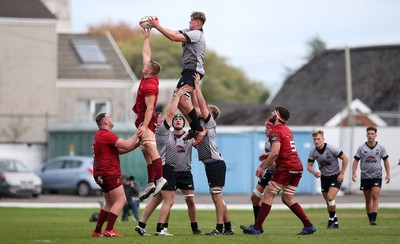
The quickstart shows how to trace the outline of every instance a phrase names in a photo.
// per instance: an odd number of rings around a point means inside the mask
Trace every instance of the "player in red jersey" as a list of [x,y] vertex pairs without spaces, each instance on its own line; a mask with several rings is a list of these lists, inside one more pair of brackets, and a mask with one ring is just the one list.
[[151,29],[143,29],[142,31],[144,38],[143,51],[142,49],[143,63],[142,78],[137,93],[136,102],[132,110],[137,114],[137,118],[135,124],[139,132],[143,134],[140,138],[142,147],[142,151],[147,163],[148,180],[145,190],[139,198],[141,201],[149,197],[152,193],[157,194],[167,182],[163,176],[162,161],[156,147],[155,131],[157,124],[157,116],[155,109],[159,92],[159,85],[158,74],[161,69],[161,65],[151,59],[150,36]]
[[[94,162],[93,167],[94,169],[93,176],[96,182],[101,188],[105,200],[105,204],[100,211],[95,230],[94,230],[91,237],[99,237],[103,236],[110,237],[117,237],[122,236],[114,230],[114,224],[126,201],[124,189],[120,181],[121,172],[120,165],[119,154],[127,153],[138,147],[139,145],[138,139],[141,132],[137,131],[132,137],[127,140],[120,138],[111,131],[114,125],[111,118],[105,113],[101,113],[95,117],[99,129],[94,136],[93,148]],[[106,218],[108,222],[103,234],[101,230]]]
[[265,161],[262,161],[256,171],[256,176],[261,178],[265,175],[265,170],[275,162],[276,164],[276,170],[264,191],[264,196],[262,199],[257,219],[254,225],[246,226],[242,225],[240,226],[245,234],[259,235],[261,232],[262,225],[269,213],[274,199],[277,194],[282,190],[282,202],[289,207],[292,212],[302,221],[304,227],[299,234],[304,235],[313,234],[316,230],[315,226],[311,223],[303,209],[298,203],[292,199],[303,173],[303,166],[301,160],[299,159],[291,130],[285,125],[291,115],[288,109],[279,105],[272,114],[272,120],[275,120],[274,127],[271,132],[269,138],[271,145],[271,151]]

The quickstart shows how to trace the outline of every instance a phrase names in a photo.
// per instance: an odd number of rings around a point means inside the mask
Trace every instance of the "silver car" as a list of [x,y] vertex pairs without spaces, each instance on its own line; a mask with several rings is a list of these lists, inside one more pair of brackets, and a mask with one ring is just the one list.
[[42,182],[40,178],[27,166],[20,161],[15,159],[0,159],[0,195],[30,195],[34,197],[38,197],[42,190]]
[[93,179],[93,157],[83,156],[59,156],[49,160],[39,169],[35,171],[41,178],[43,190],[51,192],[72,191],[81,196],[87,196],[95,192],[100,190],[100,188]]

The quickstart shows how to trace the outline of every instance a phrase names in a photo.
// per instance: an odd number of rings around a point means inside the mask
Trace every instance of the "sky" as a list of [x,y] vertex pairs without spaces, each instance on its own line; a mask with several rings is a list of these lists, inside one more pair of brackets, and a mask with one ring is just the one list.
[[180,0],[71,0],[71,10],[72,32],[77,33],[87,32],[87,26],[107,22],[117,23],[121,21],[132,23],[132,27],[139,27],[138,23],[141,18],[148,15],[157,16],[162,26],[174,30],[179,30],[188,27],[191,13],[195,11],[201,11],[205,13],[207,18],[204,28],[207,44],[207,49],[215,52],[220,56],[225,58],[229,64],[244,71],[247,77],[253,80],[261,82],[273,92],[277,90],[284,80],[287,73],[286,69],[296,70],[306,63],[305,57],[309,52],[306,42],[317,37],[324,41],[328,49],[338,49],[382,45],[400,44],[400,1],[396,0],[248,0],[204,0],[200,1]]

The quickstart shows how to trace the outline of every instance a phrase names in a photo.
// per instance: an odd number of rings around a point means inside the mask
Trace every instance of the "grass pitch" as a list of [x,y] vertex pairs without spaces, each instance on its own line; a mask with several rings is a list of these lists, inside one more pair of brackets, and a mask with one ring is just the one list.
[[[228,212],[236,235],[228,236],[218,236],[192,235],[186,210],[172,210],[168,231],[175,235],[171,237],[159,237],[154,235],[158,213],[158,209],[154,212],[148,223],[146,228],[151,237],[141,237],[134,230],[136,223],[131,220],[127,222],[117,222],[114,227],[125,237],[119,238],[92,238],[91,233],[94,229],[95,223],[89,221],[89,217],[99,209],[41,209],[11,208],[0,208],[0,243],[110,243],[203,243],[260,243],[325,243],[397,243],[400,238],[400,209],[380,209],[376,226],[370,226],[364,209],[338,209],[339,229],[330,230],[326,229],[328,215],[326,209],[305,209],[312,223],[317,227],[317,232],[308,236],[299,236],[295,235],[302,229],[302,224],[290,210],[272,210],[264,224],[264,234],[259,236],[243,235],[240,229],[239,224],[252,224],[254,219],[252,211],[238,210]],[[199,229],[204,233],[212,230],[215,226],[215,211],[201,210],[198,214]]]

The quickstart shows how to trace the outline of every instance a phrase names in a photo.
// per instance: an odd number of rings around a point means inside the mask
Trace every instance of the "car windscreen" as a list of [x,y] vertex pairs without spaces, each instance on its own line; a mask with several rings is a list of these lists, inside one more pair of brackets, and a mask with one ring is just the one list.
[[6,159],[8,160],[0,160],[0,172],[30,172],[30,169],[25,165],[21,162],[16,160],[10,160]]

